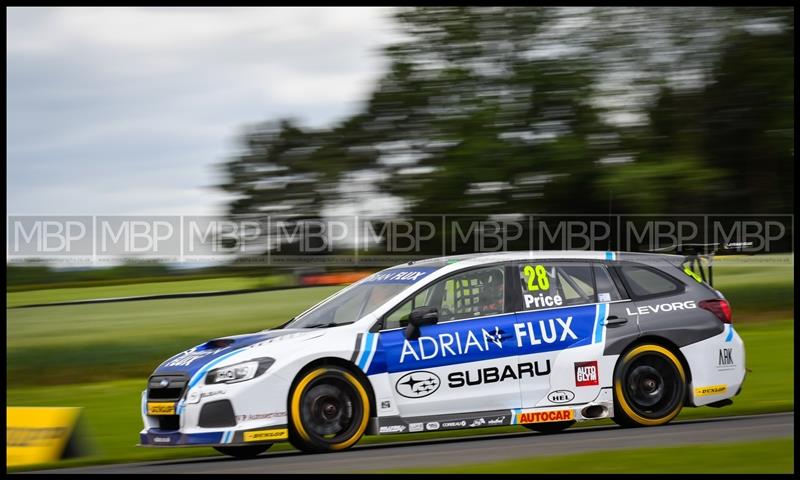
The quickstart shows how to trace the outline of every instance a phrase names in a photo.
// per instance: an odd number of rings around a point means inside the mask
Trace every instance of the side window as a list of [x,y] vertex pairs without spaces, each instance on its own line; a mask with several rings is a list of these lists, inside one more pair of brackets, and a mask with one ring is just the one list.
[[630,288],[632,294],[638,297],[643,297],[663,295],[678,291],[680,288],[676,281],[671,280],[663,274],[659,273],[652,269],[630,265],[624,265],[619,270],[626,283]]
[[422,306],[432,306],[437,308],[439,312],[439,322],[499,314],[504,312],[505,287],[504,270],[503,266],[497,266],[468,271],[446,278],[425,289],[406,302],[385,318],[384,329],[403,327],[407,325],[411,311]]
[[416,295],[410,300],[406,302],[384,319],[384,329],[390,329],[404,327],[408,324],[408,319],[411,312],[413,309],[423,306],[427,306],[426,300],[431,294],[433,290],[433,287],[429,287]]
[[616,285],[613,281],[606,267],[602,265],[595,265],[594,267],[596,286],[597,290],[598,302],[609,302],[622,300],[622,296],[619,291]]
[[520,265],[519,268],[524,310],[537,310],[572,305],[589,304],[595,302],[595,290],[592,269],[589,264],[574,263],[542,262],[533,262]]

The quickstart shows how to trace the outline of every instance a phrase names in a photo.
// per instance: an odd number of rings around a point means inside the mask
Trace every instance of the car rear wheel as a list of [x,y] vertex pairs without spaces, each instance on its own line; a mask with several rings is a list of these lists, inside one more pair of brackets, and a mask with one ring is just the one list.
[[261,445],[243,446],[219,447],[214,447],[214,449],[223,454],[237,458],[254,458],[267,450],[274,444],[259,444]]
[[665,424],[674,418],[682,409],[686,393],[686,376],[680,360],[668,349],[656,344],[644,344],[635,347],[623,355],[616,366],[614,376],[614,421],[621,426],[655,426]]
[[340,367],[320,367],[303,374],[290,395],[290,442],[297,448],[304,451],[324,453],[343,450],[352,446],[364,435],[369,419],[369,397],[366,390],[359,380],[350,372]]
[[565,421],[563,422],[552,422],[533,424],[523,424],[527,428],[536,431],[540,433],[547,434],[557,433],[562,431],[568,428],[573,425],[576,421]]

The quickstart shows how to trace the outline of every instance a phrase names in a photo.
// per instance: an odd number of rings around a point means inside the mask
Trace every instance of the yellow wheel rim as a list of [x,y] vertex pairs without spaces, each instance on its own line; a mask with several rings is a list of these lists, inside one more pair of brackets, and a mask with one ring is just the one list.
[[[621,379],[616,379],[614,387],[617,402],[627,416],[634,420],[641,425],[652,426],[662,425],[668,422],[678,414],[682,407],[682,403],[679,403],[674,410],[667,415],[659,419],[648,419],[637,414],[630,406],[625,399],[622,383]],[[660,353],[669,359],[676,368],[685,385],[686,380],[684,371],[681,363],[674,354],[665,348],[657,345],[641,345],[628,352],[622,359],[623,363],[643,352],[656,352]]]

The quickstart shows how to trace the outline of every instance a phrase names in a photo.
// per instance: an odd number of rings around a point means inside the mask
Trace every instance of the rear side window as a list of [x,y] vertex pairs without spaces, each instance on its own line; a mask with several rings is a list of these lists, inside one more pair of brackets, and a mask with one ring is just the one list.
[[594,268],[597,291],[598,301],[602,303],[622,300],[622,297],[615,283],[611,278],[609,273],[605,266],[599,265],[595,265]]
[[537,262],[519,265],[520,282],[524,310],[538,310],[573,305],[592,304],[595,300],[595,294],[594,281],[591,267],[587,264],[560,262]]
[[663,274],[652,269],[638,266],[626,265],[620,268],[620,272],[632,294],[637,297],[644,297],[661,296],[676,292],[680,289],[679,284]]

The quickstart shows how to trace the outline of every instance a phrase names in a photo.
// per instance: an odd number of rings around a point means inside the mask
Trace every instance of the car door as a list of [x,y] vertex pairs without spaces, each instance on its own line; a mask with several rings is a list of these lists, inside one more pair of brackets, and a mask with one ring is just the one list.
[[592,401],[599,395],[601,388],[610,387],[611,364],[603,361],[608,333],[611,328],[615,329],[614,337],[623,332],[638,332],[635,319],[629,322],[618,303],[623,299],[604,266],[588,261],[549,260],[520,262],[516,266],[515,276],[521,297],[513,332],[520,355],[520,364],[533,364],[546,374],[520,380],[522,407],[581,404]]
[[[508,307],[509,266],[499,264],[457,272],[415,293],[404,303],[384,317],[384,328],[379,336],[379,351],[384,352],[387,371],[400,415],[404,417],[438,414],[476,412],[516,408],[520,407],[519,374],[512,334],[514,314]],[[420,337],[415,339],[406,338],[407,319],[412,310],[423,306],[433,306],[439,310],[438,324],[420,326]]]

